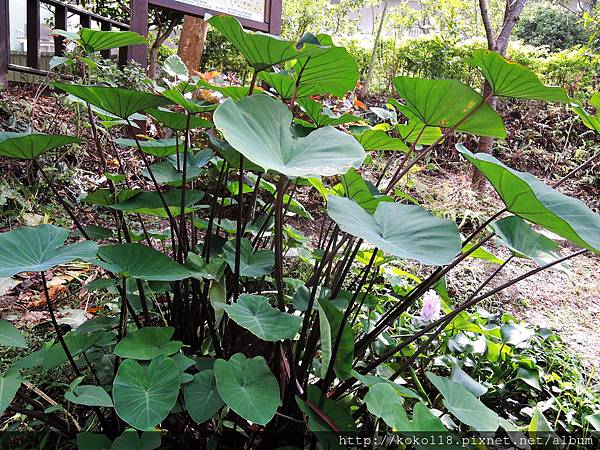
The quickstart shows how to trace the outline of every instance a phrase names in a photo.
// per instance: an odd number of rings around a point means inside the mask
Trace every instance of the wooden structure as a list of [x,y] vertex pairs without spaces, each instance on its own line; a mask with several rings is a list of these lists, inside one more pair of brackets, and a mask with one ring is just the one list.
[[[67,15],[79,15],[79,23],[82,27],[91,28],[94,24],[103,30],[133,30],[144,36],[148,35],[148,14],[149,6],[179,12],[185,15],[203,17],[207,14],[214,15],[221,13],[235,14],[246,28],[279,35],[281,26],[281,0],[131,0],[131,14],[130,24],[121,23],[58,0],[26,0],[26,14],[27,20],[26,39],[27,45],[25,65],[11,63],[10,35],[9,0],[0,0],[0,86],[8,84],[8,70],[35,75],[47,76],[49,72],[40,68],[40,7],[42,3],[51,7],[54,11],[54,28],[67,30]],[[144,67],[147,65],[147,49],[145,45],[138,45],[119,49],[119,60],[123,63],[132,58]],[[54,53],[59,56],[64,53],[64,38],[57,35],[54,39]],[[104,57],[110,57],[110,51],[104,51]]]

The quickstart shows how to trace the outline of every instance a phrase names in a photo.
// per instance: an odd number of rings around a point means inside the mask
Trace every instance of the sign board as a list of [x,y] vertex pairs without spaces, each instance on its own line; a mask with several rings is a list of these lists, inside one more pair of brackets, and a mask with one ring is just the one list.
[[180,3],[188,4],[202,8],[235,16],[241,19],[246,19],[258,22],[265,22],[265,0],[180,0]]

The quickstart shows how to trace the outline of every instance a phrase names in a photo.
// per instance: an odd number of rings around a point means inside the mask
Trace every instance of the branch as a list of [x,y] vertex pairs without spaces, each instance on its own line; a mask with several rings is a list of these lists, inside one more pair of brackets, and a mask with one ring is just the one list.
[[486,0],[479,0],[479,5],[485,32],[488,45],[488,49],[494,50],[495,45],[492,26],[487,5]]

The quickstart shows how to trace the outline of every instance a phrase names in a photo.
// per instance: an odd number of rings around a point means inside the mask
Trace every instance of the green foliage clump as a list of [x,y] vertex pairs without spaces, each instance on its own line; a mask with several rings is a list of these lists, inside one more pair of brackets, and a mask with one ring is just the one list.
[[541,2],[526,6],[517,23],[514,30],[514,35],[528,44],[540,47],[546,47],[551,51],[560,51],[578,45],[587,44],[588,36],[581,18],[567,8],[547,2]]

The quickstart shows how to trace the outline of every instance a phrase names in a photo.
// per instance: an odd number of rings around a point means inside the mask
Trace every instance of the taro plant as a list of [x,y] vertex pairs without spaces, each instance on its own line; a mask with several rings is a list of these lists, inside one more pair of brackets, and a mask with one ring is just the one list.
[[[103,275],[85,287],[90,291],[106,291],[104,312],[67,333],[56,324],[51,300],[47,302],[57,341],[17,361],[1,380],[0,408],[31,416],[76,442],[80,449],[206,446],[213,448],[344,447],[343,438],[394,431],[408,437],[431,431],[455,439],[451,433],[515,433],[519,425],[513,416],[486,406],[485,372],[469,377],[469,364],[433,365],[433,345],[477,349],[502,368],[517,370],[527,383],[536,383],[525,362],[511,360],[518,339],[514,324],[483,323],[467,312],[478,303],[542,270],[566,267],[566,261],[583,253],[600,251],[600,218],[583,203],[556,190],[567,179],[578,175],[581,165],[550,187],[529,174],[513,170],[489,154],[474,153],[458,143],[457,150],[486,176],[506,206],[475,229],[460,230],[454,221],[436,216],[399,189],[400,181],[452,135],[506,137],[503,120],[479,93],[458,81],[398,77],[393,81],[398,97],[389,100],[392,123],[371,128],[361,116],[337,115],[322,104],[322,96],[343,96],[357,85],[358,67],[345,48],[335,46],[328,35],[306,35],[298,43],[246,30],[232,17],[216,16],[209,20],[246,58],[253,75],[249,86],[217,86],[191,76],[175,57],[167,62],[165,79],[149,93],[105,85],[54,83],[52,88],[88,105],[93,147],[100,158],[105,184],[77,201],[65,198],[50,177],[46,181],[73,223],[76,233],[49,225],[18,229],[0,235],[0,277],[36,271],[45,285],[44,270],[79,258],[97,267]],[[493,96],[571,103],[563,89],[544,86],[532,72],[489,51],[476,51],[470,61],[490,83]],[[40,366],[45,370],[69,363],[69,382],[62,410],[43,410],[35,400],[25,409],[18,393],[23,370]],[[0,156],[31,160],[45,176],[37,157],[77,141],[69,136],[1,133]],[[497,269],[476,289],[449,296],[444,276],[471,256],[495,261]],[[492,288],[492,281],[515,258],[531,258],[539,266]],[[99,42],[130,43],[130,36],[104,38],[87,29],[78,38],[91,60]],[[0,344],[21,347],[27,344],[9,322],[0,322]],[[360,173],[366,159],[388,158],[373,181]],[[494,236],[513,253],[502,261],[484,247]],[[581,248],[568,252],[533,227],[548,230]],[[309,211],[297,198],[301,190],[322,201],[325,208]],[[197,99],[197,89],[215,90],[225,99],[218,105]],[[547,431],[542,411],[536,410],[528,427],[532,433]],[[133,150],[143,166],[137,171],[128,171],[122,157]],[[319,233],[306,237],[297,223],[315,222]],[[574,109],[590,127],[598,120],[578,106]],[[588,411],[591,426],[597,426],[597,411]],[[82,208],[93,208],[97,221],[82,213]],[[116,170],[105,163],[109,157],[117,161]],[[141,132],[142,121],[151,137]]]

